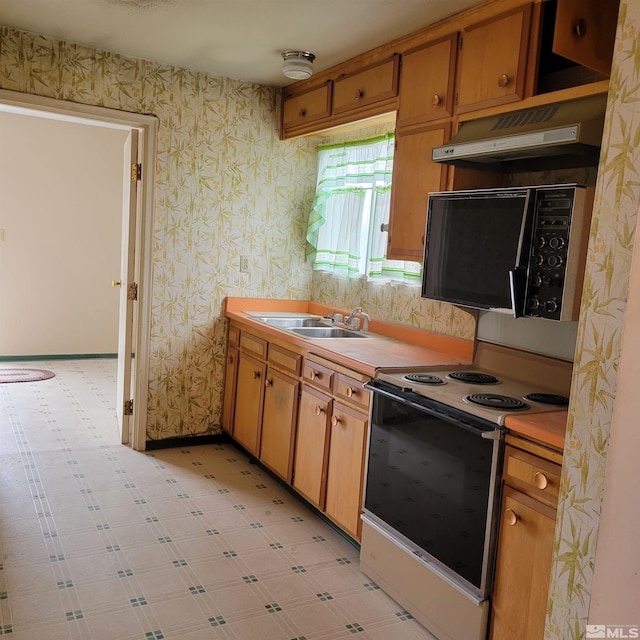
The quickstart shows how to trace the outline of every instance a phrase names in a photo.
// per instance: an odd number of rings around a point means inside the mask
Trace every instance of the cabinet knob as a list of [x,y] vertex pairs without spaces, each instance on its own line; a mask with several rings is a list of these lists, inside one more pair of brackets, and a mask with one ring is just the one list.
[[309,375],[310,380],[315,381],[313,380],[319,379],[320,376],[319,375],[316,371],[311,371]]
[[324,413],[324,409],[319,405],[315,407],[315,413],[318,417],[319,416],[323,413]]
[[234,360],[233,355],[229,355],[228,358],[228,362],[229,364],[233,364]]
[[582,17],[575,22],[574,27],[574,33],[576,37],[581,38],[585,36],[587,31],[587,26],[586,22]]
[[437,94],[436,93],[433,97],[432,104],[433,107],[437,107],[440,103],[441,105],[442,100],[441,96]]
[[348,386],[347,388],[346,386],[345,393],[346,397],[350,398],[354,395],[354,391],[352,387]]
[[388,232],[389,228],[389,224],[387,223],[382,223],[380,226],[380,231],[383,233]]
[[507,74],[501,74],[498,79],[498,83],[499,87],[504,88],[509,84],[510,80],[511,80],[509,75]]
[[331,425],[334,427],[338,425],[341,421],[337,416],[333,415],[331,419]]
[[256,379],[260,378],[260,371],[258,370],[254,370],[253,374],[253,378]]
[[549,483],[548,479],[544,473],[540,472],[536,472],[534,476],[534,481],[535,485],[538,489],[542,490],[546,489]]
[[361,89],[357,89],[354,96],[355,100],[357,100],[361,99],[364,95],[364,91]]
[[515,526],[519,520],[518,516],[514,511],[510,509],[506,509],[505,512],[505,520],[507,525],[511,526]]
[[265,381],[265,387],[271,387],[273,385],[273,381],[272,379],[268,379],[266,380]]
[[301,117],[305,117],[306,115],[306,110],[305,108],[301,108],[299,111],[299,116]]

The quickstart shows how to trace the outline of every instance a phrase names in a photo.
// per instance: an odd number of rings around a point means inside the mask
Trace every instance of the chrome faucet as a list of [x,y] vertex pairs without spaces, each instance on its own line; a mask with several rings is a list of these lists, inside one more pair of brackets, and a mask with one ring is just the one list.
[[367,313],[363,312],[362,307],[356,307],[344,320],[344,324],[352,329],[356,329],[360,328],[351,326],[353,321],[355,317],[359,315],[363,319],[363,323],[362,330],[367,332],[368,328],[369,322],[371,318]]

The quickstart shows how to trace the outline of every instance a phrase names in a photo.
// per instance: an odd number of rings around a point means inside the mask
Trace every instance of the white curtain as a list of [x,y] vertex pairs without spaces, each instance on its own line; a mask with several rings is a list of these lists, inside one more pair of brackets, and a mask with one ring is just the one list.
[[307,237],[309,245],[308,258],[313,262],[313,268],[345,276],[355,276],[366,275],[373,278],[389,278],[411,281],[406,275],[416,273],[418,283],[420,266],[416,263],[408,263],[386,260],[387,233],[381,231],[381,224],[388,224],[394,143],[394,137],[392,133],[367,140],[329,145],[321,145],[318,149],[318,175],[315,199],[309,219]]

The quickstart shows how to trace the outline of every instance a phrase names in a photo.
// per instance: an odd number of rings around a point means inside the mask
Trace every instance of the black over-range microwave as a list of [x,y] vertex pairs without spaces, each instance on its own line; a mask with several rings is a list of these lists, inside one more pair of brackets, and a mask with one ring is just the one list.
[[433,193],[429,195],[422,283],[422,297],[474,308],[507,312],[516,317],[526,316],[560,320],[574,320],[578,319],[591,216],[593,189],[573,184],[470,190]]

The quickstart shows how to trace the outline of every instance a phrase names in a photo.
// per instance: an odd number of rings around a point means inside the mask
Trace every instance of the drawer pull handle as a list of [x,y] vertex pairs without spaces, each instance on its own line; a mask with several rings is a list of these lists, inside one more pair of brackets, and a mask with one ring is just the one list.
[[256,379],[260,378],[260,371],[258,370],[254,370],[253,374],[253,378]]
[[357,100],[361,99],[364,95],[364,91],[361,89],[357,89],[355,92],[355,100]]
[[510,80],[510,76],[507,74],[501,74],[498,79],[498,83],[499,87],[504,88],[509,84]]
[[316,406],[315,411],[316,416],[320,416],[324,411],[323,407],[319,406]]
[[306,115],[306,110],[305,108],[301,108],[299,111],[299,116],[301,117],[305,117]]
[[334,415],[331,419],[331,425],[334,427],[338,425],[341,421],[338,417]]
[[265,381],[265,387],[271,387],[273,385],[273,381],[272,379],[268,379],[266,380]]
[[587,31],[587,26],[586,22],[583,18],[579,18],[576,22],[574,26],[574,33],[576,37],[581,38],[585,36]]
[[433,96],[432,105],[434,108],[441,104],[442,100],[441,96],[437,94],[436,94]]
[[351,398],[352,398],[354,394],[354,389],[353,391],[352,387],[348,386],[347,388],[346,386],[345,393],[346,397]]
[[321,374],[315,371],[311,371],[309,375],[310,380],[314,381],[315,380],[319,380],[321,376],[319,375]]
[[506,509],[505,512],[505,520],[507,525],[511,526],[515,526],[519,520],[518,516],[514,511],[510,509]]
[[538,489],[542,490],[546,489],[549,483],[548,479],[544,473],[540,472],[536,472],[534,476],[534,481],[535,485]]

